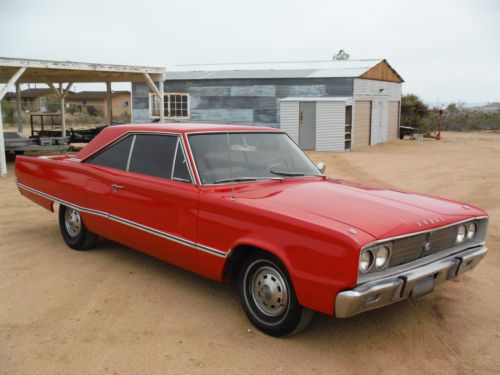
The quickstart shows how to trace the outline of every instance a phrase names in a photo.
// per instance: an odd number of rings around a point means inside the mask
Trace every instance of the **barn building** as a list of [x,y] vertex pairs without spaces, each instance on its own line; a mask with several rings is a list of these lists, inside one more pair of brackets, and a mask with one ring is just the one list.
[[[276,127],[284,129],[303,150],[338,151],[350,150],[398,138],[402,78],[386,60],[334,60],[310,62],[194,65],[167,67],[164,84],[164,121],[195,122],[254,125]],[[133,123],[149,122],[160,117],[160,101],[157,94],[152,94],[146,83],[134,82],[132,86]]]

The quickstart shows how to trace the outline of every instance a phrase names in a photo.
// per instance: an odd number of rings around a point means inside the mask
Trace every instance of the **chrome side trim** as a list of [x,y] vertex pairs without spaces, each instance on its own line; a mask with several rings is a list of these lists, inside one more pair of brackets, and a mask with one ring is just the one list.
[[130,147],[125,170],[126,171],[128,172],[129,170],[131,159],[133,153],[136,137],[136,135],[133,135],[132,141]]
[[25,190],[43,197],[81,212],[100,216],[148,233],[195,249],[209,254],[223,258],[227,258],[230,254],[231,250],[227,252],[206,246],[181,237],[176,236],[166,232],[132,221],[108,213],[103,211],[88,208],[73,204],[67,201],[63,200],[30,187],[21,183],[17,182],[18,188]]

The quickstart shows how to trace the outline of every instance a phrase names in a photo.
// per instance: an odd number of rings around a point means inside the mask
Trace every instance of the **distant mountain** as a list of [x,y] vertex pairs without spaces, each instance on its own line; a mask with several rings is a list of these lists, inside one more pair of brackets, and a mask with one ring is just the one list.
[[442,102],[425,102],[431,108],[446,108],[449,104],[454,103],[461,107],[465,109],[473,110],[477,110],[483,112],[494,112],[500,109],[500,102]]
[[468,109],[477,110],[483,112],[492,112],[499,111],[500,109],[500,102],[493,102],[485,104],[478,106],[471,107]]

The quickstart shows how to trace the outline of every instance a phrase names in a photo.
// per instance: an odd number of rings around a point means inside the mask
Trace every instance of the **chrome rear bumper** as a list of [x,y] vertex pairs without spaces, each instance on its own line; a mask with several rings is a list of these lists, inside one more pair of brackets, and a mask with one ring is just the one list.
[[482,246],[463,251],[425,265],[395,275],[359,285],[353,289],[341,292],[337,296],[335,303],[335,316],[341,318],[350,317],[359,313],[381,307],[412,297],[417,297],[432,292],[436,286],[447,280],[453,279],[457,276],[474,268],[488,251],[486,247]]

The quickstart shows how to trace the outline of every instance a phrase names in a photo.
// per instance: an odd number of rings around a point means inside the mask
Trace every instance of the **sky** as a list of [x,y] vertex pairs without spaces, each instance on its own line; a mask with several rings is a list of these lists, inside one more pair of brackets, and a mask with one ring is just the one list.
[[[328,60],[342,48],[354,58],[386,58],[404,79],[403,92],[417,94],[429,103],[461,101],[474,103],[500,101],[500,0],[436,0],[432,1],[354,0],[297,1],[273,0],[209,0],[205,1],[185,0],[98,1],[50,0],[0,0],[0,56],[25,58],[155,66],[186,64],[281,61]],[[76,90],[85,89],[85,85],[77,85]]]

